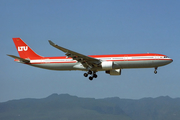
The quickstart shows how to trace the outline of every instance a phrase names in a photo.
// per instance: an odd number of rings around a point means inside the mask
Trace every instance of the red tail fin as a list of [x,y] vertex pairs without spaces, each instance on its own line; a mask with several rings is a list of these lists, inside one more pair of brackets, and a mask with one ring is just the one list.
[[23,58],[30,58],[28,59],[35,58],[43,57],[39,55],[34,52],[21,38],[12,38],[14,42],[15,45],[20,57]]

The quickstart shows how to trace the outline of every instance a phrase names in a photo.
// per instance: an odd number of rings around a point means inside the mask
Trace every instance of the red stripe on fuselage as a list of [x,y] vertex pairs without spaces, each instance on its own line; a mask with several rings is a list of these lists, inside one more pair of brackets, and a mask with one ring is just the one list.
[[136,57],[140,56],[138,57],[142,56],[140,57],[145,56],[164,56],[166,55],[152,53],[143,53],[141,54],[118,54],[104,55],[89,55],[89,57],[97,58],[101,58],[102,56],[102,58],[107,57]]
[[[169,59],[135,59],[127,60],[129,59],[125,59],[123,60],[105,60],[108,61],[112,61],[116,62],[121,61],[152,61],[165,60],[163,61],[167,60],[171,60]],[[25,64],[47,64],[60,63],[76,63],[76,61],[68,61],[66,62],[42,62],[28,63]]]
[[169,59],[124,59],[122,60],[105,60],[108,61],[148,61],[152,60],[152,61],[165,60],[171,60]]

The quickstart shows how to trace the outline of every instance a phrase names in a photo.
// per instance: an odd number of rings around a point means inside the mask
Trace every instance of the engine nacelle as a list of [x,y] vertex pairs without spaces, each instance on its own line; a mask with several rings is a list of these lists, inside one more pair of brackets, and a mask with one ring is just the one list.
[[121,75],[121,69],[116,69],[114,70],[110,70],[104,71],[108,74],[113,75]]
[[113,62],[111,61],[105,61],[101,63],[102,69],[108,70],[113,68]]

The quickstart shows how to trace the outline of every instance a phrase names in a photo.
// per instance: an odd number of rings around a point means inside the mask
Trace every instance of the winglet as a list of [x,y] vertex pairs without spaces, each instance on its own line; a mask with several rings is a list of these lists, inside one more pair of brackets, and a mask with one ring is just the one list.
[[69,50],[60,46],[59,46],[51,41],[52,40],[48,40],[50,45],[51,45],[56,48],[66,53],[69,51]]
[[50,44],[50,45],[54,46],[57,45],[50,40],[48,40]]

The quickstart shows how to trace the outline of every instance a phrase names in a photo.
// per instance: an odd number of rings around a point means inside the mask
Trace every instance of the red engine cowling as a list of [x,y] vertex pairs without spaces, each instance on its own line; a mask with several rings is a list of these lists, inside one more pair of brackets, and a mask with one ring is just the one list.
[[114,70],[110,70],[104,71],[108,74],[113,75],[121,75],[121,69],[115,69]]

